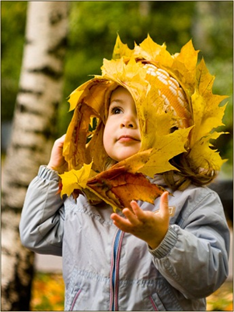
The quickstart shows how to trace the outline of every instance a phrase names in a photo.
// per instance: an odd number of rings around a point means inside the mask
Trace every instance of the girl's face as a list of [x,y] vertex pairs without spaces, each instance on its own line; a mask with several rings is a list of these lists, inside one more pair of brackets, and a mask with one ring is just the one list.
[[103,144],[106,151],[109,156],[116,161],[120,161],[125,159],[135,154],[140,150],[141,142],[139,126],[135,104],[131,95],[124,87],[119,87],[113,91],[110,100],[110,104],[108,112],[108,116],[106,124],[104,131],[103,140]]

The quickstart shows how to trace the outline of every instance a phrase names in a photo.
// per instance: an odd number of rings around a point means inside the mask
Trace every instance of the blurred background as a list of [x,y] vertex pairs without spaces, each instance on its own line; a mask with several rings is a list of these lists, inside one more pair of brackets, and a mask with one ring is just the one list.
[[[233,5],[232,1],[155,1],[108,2],[103,1],[93,2],[70,2],[69,28],[67,48],[65,59],[63,98],[59,106],[59,117],[57,123],[57,131],[54,135],[59,136],[65,132],[71,118],[67,98],[72,91],[81,84],[91,78],[90,75],[99,74],[103,58],[110,59],[117,34],[119,34],[123,42],[128,44],[130,48],[134,48],[134,42],[141,43],[149,33],[153,40],[159,44],[166,43],[168,51],[172,54],[180,51],[181,47],[192,38],[195,50],[200,50],[199,58],[203,57],[211,74],[216,76],[214,84],[213,93],[229,95],[228,104],[224,121],[226,125],[223,131],[227,131],[231,134],[221,136],[217,144],[223,156],[229,160],[223,167],[222,174],[231,178],[232,168],[232,109],[233,35],[232,14]],[[15,2],[6,1],[1,3],[2,43],[1,89],[2,103],[2,153],[6,150],[18,89],[25,36],[25,26],[27,10],[27,1]]]
[[[172,54],[180,51],[181,47],[191,39],[196,50],[200,50],[199,59],[204,58],[210,73],[216,77],[213,89],[214,94],[228,95],[228,104],[224,118],[224,125],[221,130],[229,133],[221,136],[214,145],[221,151],[222,157],[229,160],[223,165],[219,178],[220,181],[229,181],[228,187],[232,193],[232,187],[233,145],[232,135],[233,131],[233,16],[233,1],[121,1],[117,2],[105,1],[77,1],[69,3],[68,32],[64,62],[62,98],[58,105],[55,128],[52,134],[53,140],[65,133],[71,118],[72,114],[68,112],[69,106],[67,99],[70,93],[93,75],[101,73],[100,68],[103,58],[111,59],[117,34],[119,34],[123,43],[127,43],[130,49],[134,47],[134,41],[139,44],[150,34],[151,38],[160,45],[166,43],[168,51]],[[19,89],[19,84],[25,41],[25,31],[28,5],[28,1],[1,1],[1,131],[1,139],[2,161],[3,167],[7,156],[7,149],[10,143],[13,117],[16,106],[16,100]],[[31,302],[31,310],[62,309],[63,299],[63,291],[56,293],[59,284],[63,290],[61,279],[61,261],[56,267],[56,257],[46,260],[35,258],[36,272],[32,286],[33,294]],[[232,300],[230,296],[230,285],[226,299],[221,303],[217,303],[217,296],[212,298],[209,309],[229,310]],[[41,287],[45,290],[47,283],[55,290],[54,303],[48,302],[48,296],[44,295],[47,301],[40,306],[43,292],[41,289],[37,295],[35,289]],[[230,211],[229,222],[231,231],[232,228],[232,216]],[[228,209],[232,210],[231,197]],[[218,298],[226,296],[218,294]],[[51,292],[47,288],[46,293]],[[61,2],[57,2],[58,7]]]

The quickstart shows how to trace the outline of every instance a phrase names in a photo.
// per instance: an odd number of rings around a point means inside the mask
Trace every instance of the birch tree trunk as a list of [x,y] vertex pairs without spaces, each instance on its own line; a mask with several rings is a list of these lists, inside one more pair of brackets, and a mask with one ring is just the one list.
[[28,2],[26,34],[26,40],[18,93],[14,115],[11,141],[3,168],[2,183],[2,304],[2,310],[11,310],[26,311],[30,309],[30,295],[33,276],[34,254],[21,246],[18,227],[25,194],[29,183],[36,174],[40,164],[47,164],[54,138],[58,105],[61,100],[62,90],[63,67],[68,28],[68,10],[69,2],[45,2]]

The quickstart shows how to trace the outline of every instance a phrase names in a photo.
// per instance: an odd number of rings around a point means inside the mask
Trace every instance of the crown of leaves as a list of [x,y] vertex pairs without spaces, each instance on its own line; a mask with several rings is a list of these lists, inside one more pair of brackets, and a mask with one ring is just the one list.
[[[156,174],[178,169],[171,165],[170,159],[179,154],[185,153],[194,167],[203,170],[211,170],[219,171],[221,166],[225,161],[221,157],[218,151],[213,148],[211,141],[216,139],[224,132],[220,132],[216,129],[222,125],[226,105],[220,106],[220,104],[227,96],[213,94],[212,89],[214,78],[209,72],[203,59],[198,64],[198,52],[194,48],[191,40],[181,48],[180,53],[172,55],[167,51],[165,44],[159,45],[148,36],[140,45],[135,44],[134,50],[129,49],[127,45],[122,43],[118,35],[114,48],[112,61],[104,59],[102,68],[102,75],[96,76],[79,87],[71,93],[69,100],[71,110],[75,109],[73,117],[68,129],[64,146],[64,157],[68,164],[68,170],[80,170],[86,164],[92,163],[87,179],[104,170],[104,164],[108,157],[103,147],[102,139],[107,113],[108,100],[112,91],[119,85],[124,87],[131,93],[136,105],[139,120],[141,135],[141,148],[138,153],[126,159],[119,164],[132,173],[141,173],[152,178]],[[160,95],[156,78],[147,74],[147,69],[141,65],[147,63],[164,70],[180,84],[185,93],[192,119],[187,127],[171,132],[171,128],[175,125],[177,117],[170,113],[165,114],[164,101]]]

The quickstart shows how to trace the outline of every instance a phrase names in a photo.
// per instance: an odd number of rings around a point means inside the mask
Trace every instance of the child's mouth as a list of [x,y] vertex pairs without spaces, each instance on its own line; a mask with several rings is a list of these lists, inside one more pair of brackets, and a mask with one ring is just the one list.
[[122,142],[122,143],[126,142],[135,141],[140,142],[140,140],[131,136],[126,135],[122,135],[124,136],[120,136],[118,139],[118,142]]

